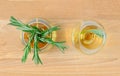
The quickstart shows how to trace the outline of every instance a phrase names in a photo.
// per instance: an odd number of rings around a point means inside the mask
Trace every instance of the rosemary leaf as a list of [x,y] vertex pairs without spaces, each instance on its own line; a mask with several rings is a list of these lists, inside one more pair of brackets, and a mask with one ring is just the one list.
[[88,30],[88,31],[93,33],[100,37],[103,37],[104,34],[102,30],[94,29],[90,29],[92,30]]
[[34,52],[33,59],[36,65],[37,64],[41,63],[42,65],[42,62],[39,56],[39,50],[40,50],[38,46],[38,40],[37,33],[34,37]]
[[30,38],[29,36],[29,40],[24,49],[24,53],[21,61],[24,62],[26,62],[27,57],[29,53],[31,50],[31,43],[34,37],[34,34],[31,34]]
[[10,24],[14,26],[19,26],[20,27],[24,25],[25,25],[25,24],[21,22],[21,21],[16,19],[12,16],[11,15],[10,21],[11,23]]
[[55,46],[59,48],[61,51],[62,52],[64,53],[64,50],[68,48],[64,45],[65,41],[60,42],[56,42],[54,41],[50,38],[40,38],[38,39],[42,42],[46,42]]
[[51,27],[51,28],[46,30],[42,32],[42,37],[46,37],[46,36],[54,31],[56,31],[60,29],[60,27],[58,26],[55,26]]
[[9,24],[17,27],[17,29],[24,31],[22,32],[27,32],[31,33],[36,32],[40,34],[41,32],[38,28],[34,26],[30,26],[27,24],[22,23],[20,20],[18,20],[12,16],[11,15],[10,22]]

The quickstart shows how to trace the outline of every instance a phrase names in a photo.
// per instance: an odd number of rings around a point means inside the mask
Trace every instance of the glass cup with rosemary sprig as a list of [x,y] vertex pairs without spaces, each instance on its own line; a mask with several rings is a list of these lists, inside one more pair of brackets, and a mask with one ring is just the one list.
[[65,52],[64,51],[67,47],[64,45],[65,41],[56,42],[55,39],[55,34],[56,36],[55,32],[61,28],[58,26],[50,26],[50,24],[45,20],[41,18],[34,19],[32,20],[27,24],[26,24],[21,21],[17,19],[12,16],[11,15],[10,22],[9,24],[16,27],[23,32],[22,35],[22,40],[25,44],[24,53],[21,60],[23,61],[21,62],[26,62],[28,55],[31,51],[32,48],[33,50],[33,54],[34,52],[32,60],[36,63],[34,64],[38,64],[41,63],[42,65],[42,62],[39,56],[39,52],[47,48],[48,46],[48,44],[50,44],[54,46],[55,46],[60,49],[61,52]]
[[[48,21],[42,18],[35,18],[33,19],[29,22],[28,23],[29,26],[34,26],[41,30],[46,30],[50,28],[51,27],[52,27]],[[38,46],[41,50],[41,52],[46,51],[44,50],[49,50],[51,47],[52,46],[45,42],[40,42],[39,41]],[[21,38],[24,45],[25,44],[26,45],[28,41],[30,34],[31,33],[26,32],[22,32]],[[55,41],[56,39],[56,31],[51,32],[53,33],[49,33],[46,37],[50,38]],[[34,43],[34,42],[32,42],[31,45],[32,49],[34,46],[33,47]]]
[[78,49],[85,53],[86,54],[93,54],[100,50],[102,48],[106,41],[106,34],[104,30],[103,26],[98,23],[94,21],[82,21],[84,22],[80,22],[82,23],[78,25],[73,29],[72,38],[73,45]]

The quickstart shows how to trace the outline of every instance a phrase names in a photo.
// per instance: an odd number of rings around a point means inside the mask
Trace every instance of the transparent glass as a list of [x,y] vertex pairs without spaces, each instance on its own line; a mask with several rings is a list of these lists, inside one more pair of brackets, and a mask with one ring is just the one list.
[[106,34],[104,29],[102,25],[94,21],[82,21],[84,22],[80,22],[82,23],[74,27],[72,34],[72,41],[74,46],[78,49],[82,51],[83,53],[88,54],[93,54],[97,52],[102,48],[106,41]]
[[[39,28],[42,28],[43,30],[43,27],[46,27],[48,30],[51,26],[51,24],[46,20],[42,18],[36,18],[32,19],[29,23],[28,21],[28,25],[32,26],[31,25],[33,26],[34,25]],[[45,45],[41,45],[43,46],[39,49],[41,50],[44,51],[42,50],[47,50],[52,47],[52,46],[46,43]],[[25,32],[22,32],[21,38],[22,42],[22,43],[26,45],[28,38],[26,41],[25,36]],[[56,40],[56,32],[54,32],[50,34],[50,37],[53,39],[51,40]],[[43,43],[39,44],[40,45]],[[32,47],[33,49],[33,46]]]

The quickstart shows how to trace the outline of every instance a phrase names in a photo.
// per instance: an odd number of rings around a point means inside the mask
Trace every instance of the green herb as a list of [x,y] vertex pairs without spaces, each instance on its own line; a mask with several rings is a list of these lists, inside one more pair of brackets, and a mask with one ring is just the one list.
[[34,54],[33,59],[36,64],[37,64],[41,63],[42,65],[42,62],[40,58],[38,53],[40,49],[38,46],[38,40],[37,33],[34,37]]
[[29,40],[24,49],[24,54],[22,58],[22,62],[25,62],[29,53],[31,50],[31,45],[30,45],[34,37],[34,35],[31,35],[29,38]]
[[81,34],[89,32],[93,33],[100,37],[103,37],[104,36],[104,32],[102,30],[96,29],[89,29],[91,30],[86,30],[81,32]]
[[102,30],[96,29],[90,29],[92,30],[88,30],[88,31],[93,33],[100,37],[103,37],[104,33]]
[[46,30],[42,32],[42,37],[46,37],[46,36],[54,31],[56,31],[60,29],[60,27],[59,26],[55,26],[50,29]]
[[59,42],[55,42],[50,38],[40,38],[39,36],[39,40],[42,42],[46,42],[53,45],[57,47],[64,53],[64,49],[68,48],[64,45],[65,41]]
[[31,26],[27,24],[24,24],[22,21],[18,20],[12,16],[11,15],[10,22],[9,24],[13,26],[14,26],[18,27],[16,28],[24,32],[26,32],[30,34],[30,36],[26,45],[24,49],[24,53],[22,59],[21,60],[22,62],[26,62],[28,55],[31,51],[31,42],[34,41],[34,48],[33,46],[34,50],[34,53],[33,58],[32,58],[35,64],[37,64],[41,63],[42,65],[42,62],[39,56],[39,51],[41,50],[38,46],[39,41],[40,42],[44,42],[43,43],[45,42],[49,44],[51,44],[57,47],[62,51],[60,52],[64,52],[64,51],[67,47],[64,45],[65,41],[57,42],[53,41],[52,39],[47,37],[47,35],[51,34],[53,31],[56,31],[60,29],[60,27],[58,26],[54,26],[50,28],[45,30],[39,29],[35,26]]

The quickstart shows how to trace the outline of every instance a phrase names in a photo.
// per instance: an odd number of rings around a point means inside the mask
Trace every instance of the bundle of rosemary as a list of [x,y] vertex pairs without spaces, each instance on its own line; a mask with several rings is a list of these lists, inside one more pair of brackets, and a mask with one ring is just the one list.
[[31,51],[31,47],[32,49],[31,44],[33,41],[34,43],[34,48],[33,46],[34,52],[34,54],[32,59],[32,61],[33,59],[35,64],[39,64],[39,63],[43,64],[39,56],[39,51],[41,51],[41,48],[38,47],[38,43],[41,42],[51,44],[57,47],[62,51],[60,52],[64,52],[64,51],[67,47],[64,45],[65,41],[57,42],[53,41],[52,38],[46,36],[52,33],[54,31],[56,31],[60,29],[60,27],[58,26],[54,26],[45,30],[41,29],[39,29],[35,26],[30,26],[29,24],[25,24],[19,20],[18,20],[12,16],[11,15],[10,22],[9,24],[13,26],[17,27],[17,29],[21,30],[21,31],[29,33],[30,36],[29,37],[27,44],[25,45],[24,52],[23,56],[21,60],[22,62],[26,62],[28,55]]

